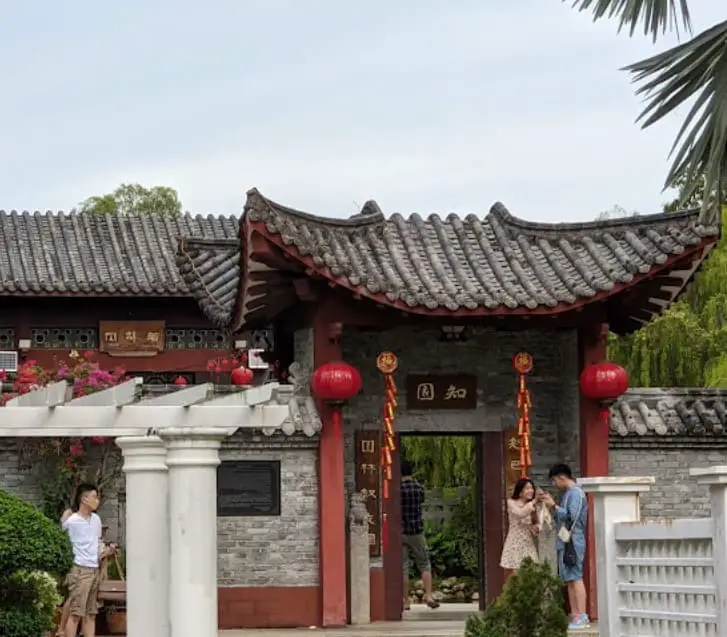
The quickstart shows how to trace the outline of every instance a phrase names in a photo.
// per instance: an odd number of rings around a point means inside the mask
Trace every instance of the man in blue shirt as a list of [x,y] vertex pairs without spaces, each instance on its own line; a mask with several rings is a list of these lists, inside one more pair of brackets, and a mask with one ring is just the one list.
[[[558,530],[556,545],[558,568],[559,575],[566,584],[571,613],[570,629],[590,627],[590,623],[586,606],[586,593],[583,577],[583,568],[586,546],[586,534],[588,511],[587,497],[575,481],[570,467],[565,464],[555,464],[548,473],[553,485],[562,492],[560,504],[556,504],[551,495],[543,492],[539,498],[551,508]],[[570,555],[566,559],[566,549]]]

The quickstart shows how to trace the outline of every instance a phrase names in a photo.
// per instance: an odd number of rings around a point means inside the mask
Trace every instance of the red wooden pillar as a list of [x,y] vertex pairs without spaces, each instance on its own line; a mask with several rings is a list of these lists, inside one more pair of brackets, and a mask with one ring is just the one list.
[[[609,430],[602,422],[599,403],[580,395],[580,472],[582,476],[609,476]],[[606,347],[608,328],[606,324],[597,323],[590,326],[580,328],[578,334],[579,356],[580,360],[579,373],[586,367],[606,360]],[[593,517],[592,496],[589,496],[590,514],[588,519],[587,538],[587,552],[584,568],[584,580],[588,595],[588,613],[594,619],[598,618],[595,540]]]
[[385,577],[385,599],[384,616],[386,621],[398,621],[402,619],[404,595],[403,580],[403,557],[401,507],[401,461],[400,452],[401,436],[397,434],[396,439],[397,450],[392,456],[392,479],[389,486],[389,498],[383,501],[383,515],[386,521],[387,535],[384,545],[383,558]]
[[486,604],[491,602],[501,594],[504,583],[504,570],[499,566],[504,540],[505,527],[504,522],[504,492],[503,431],[480,433],[475,439],[477,447],[477,462],[480,488],[479,490],[481,518],[479,538],[483,548],[480,559],[480,609],[484,610]]
[[[325,402],[318,401],[318,408],[322,423],[319,447],[319,510],[320,546],[319,551],[321,600],[322,604],[321,621],[323,627],[335,627],[347,625],[346,530],[344,467],[344,435],[337,439],[334,435],[331,409]],[[340,324],[334,322],[323,312],[317,312],[314,321],[314,368],[328,362],[341,359]]]

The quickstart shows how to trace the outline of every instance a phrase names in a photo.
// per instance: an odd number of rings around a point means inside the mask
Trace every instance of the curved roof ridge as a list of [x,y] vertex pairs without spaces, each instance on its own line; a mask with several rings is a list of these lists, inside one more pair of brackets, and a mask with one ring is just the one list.
[[559,223],[529,221],[512,215],[505,205],[498,201],[492,205],[489,214],[497,218],[505,225],[524,230],[540,232],[547,231],[566,231],[599,230],[611,229],[623,226],[648,225],[660,222],[672,222],[699,216],[700,208],[689,209],[675,212],[665,212],[646,214],[637,214],[632,216],[576,222],[557,222]]
[[[364,227],[379,224],[386,220],[377,203],[373,200],[367,200],[363,207],[361,212],[357,213],[346,219],[319,216],[280,204],[262,195],[257,188],[252,188],[246,192],[247,200],[244,209],[244,214],[251,213],[253,221],[261,220],[255,217],[256,212],[282,213],[308,222],[321,223],[332,226],[355,228]],[[265,210],[259,210],[261,206]]]
[[[68,211],[60,210],[47,210],[43,211],[37,210],[32,211],[11,209],[11,210],[0,209],[0,216],[19,217],[28,216],[48,218],[49,217],[57,217],[70,218],[88,214],[74,208]],[[239,221],[239,215],[230,215],[207,213],[194,213],[185,211],[173,216],[167,215],[162,215],[162,217],[172,219],[178,218],[193,219],[219,219],[231,221],[232,220]],[[148,216],[153,217],[156,215],[150,215],[136,211],[132,211],[129,213],[93,213],[88,215],[94,218],[134,218],[132,219],[142,218]]]

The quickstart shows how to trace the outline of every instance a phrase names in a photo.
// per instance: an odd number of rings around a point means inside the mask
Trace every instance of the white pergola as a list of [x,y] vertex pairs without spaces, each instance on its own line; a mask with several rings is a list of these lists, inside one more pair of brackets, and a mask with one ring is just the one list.
[[271,383],[224,395],[215,394],[212,384],[195,385],[151,397],[142,396],[142,379],[137,378],[97,393],[71,400],[67,383],[59,382],[10,400],[0,411],[0,437],[113,437],[123,453],[126,487],[127,635],[131,637],[218,637],[216,469],[220,462],[219,451],[223,439],[240,429],[257,429],[269,435],[282,428],[291,434],[290,409],[297,410],[293,387]]

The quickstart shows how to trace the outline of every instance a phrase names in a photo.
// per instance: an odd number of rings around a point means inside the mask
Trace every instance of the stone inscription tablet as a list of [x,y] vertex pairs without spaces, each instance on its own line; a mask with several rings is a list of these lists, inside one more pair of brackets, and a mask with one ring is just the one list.
[[279,461],[226,461],[219,464],[217,476],[217,517],[281,516],[281,482]]

